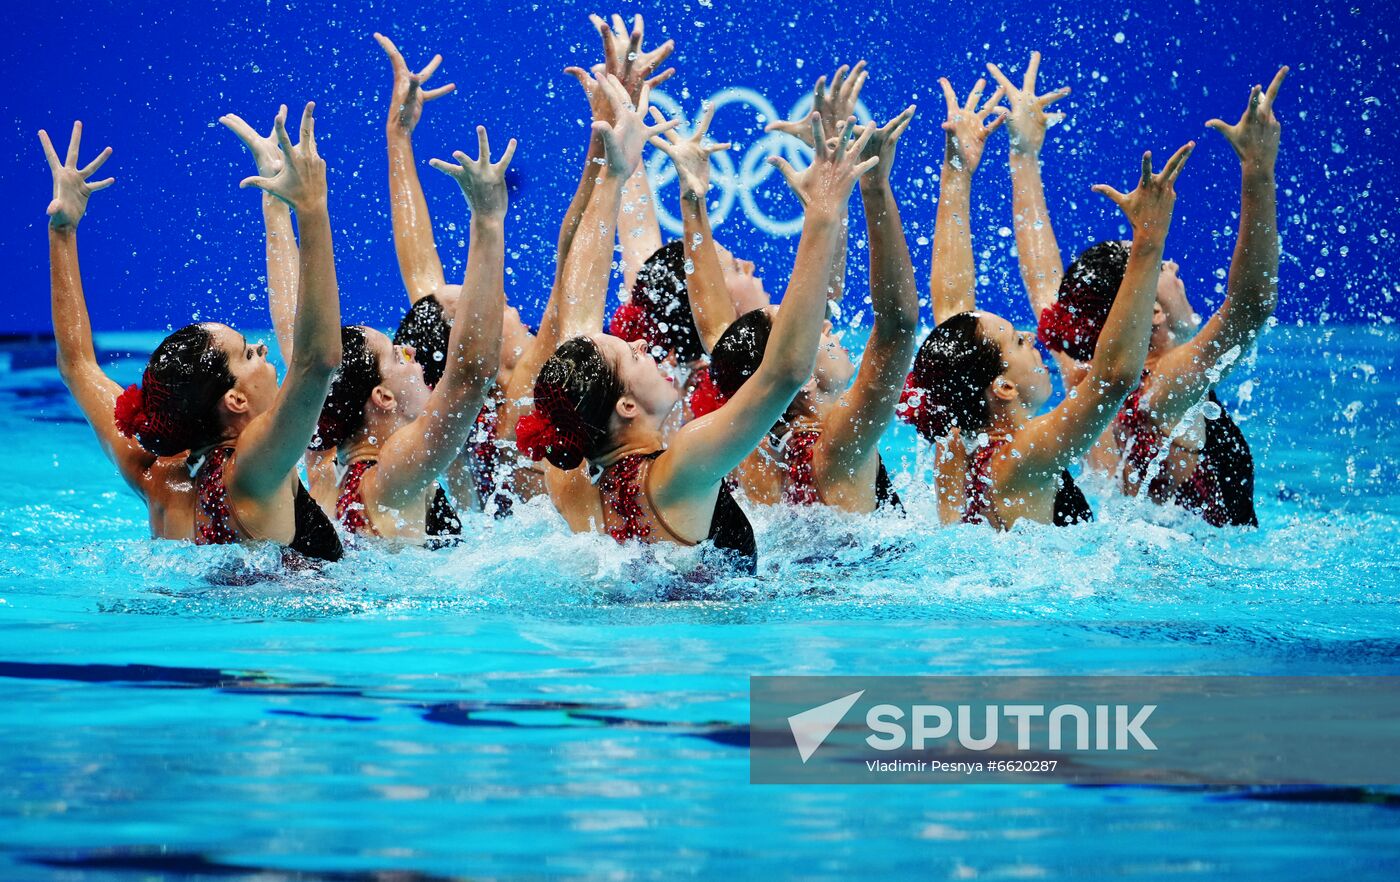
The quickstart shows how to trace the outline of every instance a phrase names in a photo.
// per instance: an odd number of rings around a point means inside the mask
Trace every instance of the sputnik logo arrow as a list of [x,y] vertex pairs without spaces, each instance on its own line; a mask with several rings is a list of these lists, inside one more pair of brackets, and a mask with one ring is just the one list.
[[865,689],[788,717],[789,725],[802,761],[805,764],[863,694]]

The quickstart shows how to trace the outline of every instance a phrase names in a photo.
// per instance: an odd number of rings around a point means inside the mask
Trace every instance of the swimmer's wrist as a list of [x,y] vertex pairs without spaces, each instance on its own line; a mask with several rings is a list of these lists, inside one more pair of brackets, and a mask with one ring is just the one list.
[[804,226],[809,225],[825,227],[830,226],[834,227],[839,224],[841,212],[838,205],[828,203],[823,200],[816,200],[807,205],[804,214]]
[[1241,166],[1242,174],[1246,182],[1253,183],[1261,183],[1272,182],[1275,176],[1275,163],[1273,159],[1246,158],[1241,160]]
[[478,232],[501,233],[504,228],[505,211],[491,211],[487,212],[472,212],[470,220],[470,230]]
[[863,199],[873,199],[888,200],[893,198],[892,188],[888,176],[879,173],[879,169],[873,169],[859,180],[859,185]]
[[1134,224],[1130,256],[1149,258],[1155,261],[1160,261],[1164,250],[1164,245],[1167,231],[1165,225],[1141,226]]

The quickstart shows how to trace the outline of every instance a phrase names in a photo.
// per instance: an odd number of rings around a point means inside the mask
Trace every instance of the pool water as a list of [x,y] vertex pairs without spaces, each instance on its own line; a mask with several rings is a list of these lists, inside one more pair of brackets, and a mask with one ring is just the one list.
[[[1066,531],[1026,524],[1004,535],[973,527],[935,529],[926,465],[906,427],[890,431],[884,454],[912,516],[855,520],[820,512],[757,514],[761,572],[670,601],[675,584],[639,552],[593,536],[574,536],[539,502],[509,521],[469,520],[467,544],[447,550],[360,551],[316,574],[254,579],[276,568],[269,552],[196,548],[147,540],[145,512],[104,461],[45,353],[19,347],[0,356],[0,813],[0,879],[321,879],[794,877],[805,878],[1391,878],[1400,864],[1400,791],[1382,788],[1253,789],[956,785],[912,787],[779,787],[748,784],[748,676],[783,674],[1400,674],[1400,457],[1396,457],[1400,332],[1392,327],[1277,327],[1221,394],[1254,446],[1260,530],[1213,530],[1085,483],[1100,520]],[[102,338],[120,380],[133,380],[156,335]]]

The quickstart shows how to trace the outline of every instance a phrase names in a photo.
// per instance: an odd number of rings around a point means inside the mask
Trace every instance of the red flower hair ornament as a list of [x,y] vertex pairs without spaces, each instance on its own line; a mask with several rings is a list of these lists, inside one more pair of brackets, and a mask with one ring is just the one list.
[[728,400],[712,379],[711,370],[707,367],[702,369],[690,397],[690,408],[694,418],[702,417],[717,410]]
[[517,446],[533,460],[548,459],[550,463],[563,470],[575,469],[584,459],[584,451],[590,447],[596,433],[578,414],[574,405],[558,387],[544,386],[535,389],[534,408],[518,420],[516,432]]

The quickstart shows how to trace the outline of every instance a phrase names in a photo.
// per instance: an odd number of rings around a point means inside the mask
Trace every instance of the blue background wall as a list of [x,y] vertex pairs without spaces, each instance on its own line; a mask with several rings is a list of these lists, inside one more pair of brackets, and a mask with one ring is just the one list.
[[[0,332],[48,328],[45,218],[50,182],[35,133],[42,126],[64,142],[73,118],[85,121],[84,162],[109,143],[117,186],[95,197],[80,240],[95,327],[148,330],[211,317],[250,327],[266,327],[259,199],[235,184],[254,169],[242,146],[215,120],[234,111],[265,129],[278,104],[318,100],[318,135],[330,168],[337,257],[347,320],[394,325],[406,303],[391,249],[383,128],[390,69],[370,32],[390,33],[415,68],[440,51],[446,58],[433,83],[457,82],[458,92],[429,106],[415,140],[449,278],[461,276],[465,208],[451,181],[425,167],[428,158],[475,146],[470,127],[483,122],[498,139],[519,138],[509,233],[508,294],[527,316],[536,315],[547,291],[559,217],[577,179],[588,113],[579,88],[560,69],[601,57],[583,5],[503,2],[481,4],[281,1],[266,3],[8,4],[0,63],[0,155],[6,156],[5,197],[0,204],[0,249],[9,265]],[[872,72],[863,101],[882,121],[912,101],[921,109],[901,148],[896,181],[920,278],[927,276],[944,106],[935,79],[946,74],[963,94],[991,59],[1018,80],[1030,48],[1043,51],[1042,88],[1072,84],[1068,124],[1052,131],[1045,153],[1048,196],[1066,258],[1094,239],[1122,235],[1115,209],[1087,189],[1100,181],[1127,188],[1142,148],[1165,154],[1191,137],[1201,143],[1179,185],[1178,213],[1169,242],[1198,308],[1218,305],[1238,207],[1238,164],[1225,141],[1202,126],[1212,115],[1235,120],[1253,82],[1267,82],[1282,62],[1295,67],[1278,103],[1285,139],[1279,168],[1284,247],[1281,318],[1288,321],[1389,321],[1397,315],[1393,266],[1400,220],[1390,148],[1397,87],[1393,4],[1368,0],[1330,6],[1163,1],[1140,13],[1101,3],[970,4],[900,3],[775,5],[693,0],[646,7],[649,45],[674,37],[678,75],[663,88],[693,114],[700,100],[733,86],[757,90],[784,114],[837,62],[869,58]],[[984,272],[983,304],[1023,322],[1029,318],[1011,250],[1005,134],[996,135],[976,181],[975,245]],[[737,208],[718,229],[719,239],[758,263],[771,291],[781,292],[797,239],[760,233]],[[714,134],[736,142],[736,163],[763,135],[753,108],[733,104],[717,115]],[[776,175],[760,186],[756,201],[779,219],[796,212]],[[854,248],[852,273],[863,273],[864,254]]]

